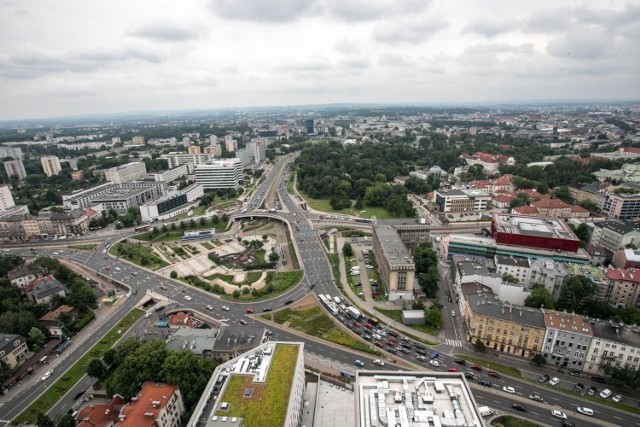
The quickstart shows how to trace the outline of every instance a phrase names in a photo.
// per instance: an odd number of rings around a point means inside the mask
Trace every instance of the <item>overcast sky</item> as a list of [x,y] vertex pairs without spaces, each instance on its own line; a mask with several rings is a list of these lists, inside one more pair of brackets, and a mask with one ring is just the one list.
[[475,103],[505,101],[605,99],[640,99],[640,1],[538,0],[534,1],[492,0],[168,0],[139,1],[9,0],[0,2],[0,120],[132,111],[357,102],[404,103]]

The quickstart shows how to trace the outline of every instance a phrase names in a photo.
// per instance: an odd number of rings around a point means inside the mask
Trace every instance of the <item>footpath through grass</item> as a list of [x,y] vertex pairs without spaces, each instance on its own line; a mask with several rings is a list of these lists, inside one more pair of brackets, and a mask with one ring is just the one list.
[[86,367],[89,361],[94,358],[101,358],[105,352],[114,346],[116,342],[120,339],[133,324],[144,315],[144,311],[135,309],[129,313],[84,355],[59,379],[51,386],[34,402],[24,411],[12,421],[13,425],[28,423],[33,424],[35,423],[38,413],[47,413],[55,403],[75,385],[85,374]]
[[334,324],[333,320],[324,313],[320,307],[317,306],[298,310],[287,309],[281,310],[270,315],[262,315],[266,318],[271,318],[280,325],[288,322],[289,326],[301,332],[361,351],[377,355],[380,355],[380,352],[343,331]]

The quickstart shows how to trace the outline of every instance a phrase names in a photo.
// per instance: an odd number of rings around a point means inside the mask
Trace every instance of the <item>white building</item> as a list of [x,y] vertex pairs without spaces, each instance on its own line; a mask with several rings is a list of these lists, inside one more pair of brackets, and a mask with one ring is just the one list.
[[11,161],[5,161],[3,164],[8,177],[17,176],[19,180],[24,180],[27,174],[22,160],[13,160]]
[[450,189],[448,190],[435,190],[433,202],[437,204],[441,212],[454,212],[477,211],[482,211],[487,209],[487,203],[491,200],[491,196],[480,190],[474,189],[465,189],[461,190],[457,189]]
[[582,315],[543,309],[545,320],[546,333],[543,343],[542,354],[547,361],[547,365],[574,370],[582,371],[584,365],[587,360],[587,355],[593,336],[593,330],[591,325],[586,318]]
[[144,162],[132,162],[127,164],[114,167],[105,171],[105,179],[116,184],[120,184],[138,179],[146,175],[146,166]]
[[243,169],[247,168],[252,164],[253,160],[248,148],[244,148],[237,151],[236,152],[236,158],[240,160],[242,164]]
[[187,163],[162,172],[153,173],[149,174],[154,178],[155,181],[171,182],[182,177],[193,173],[194,167],[193,163]]
[[174,168],[178,166],[183,165],[190,163],[194,165],[202,164],[216,159],[214,154],[195,154],[172,152],[172,153],[160,155],[160,159],[167,160],[168,166],[170,168]]
[[59,158],[56,156],[42,156],[41,159],[41,164],[43,168],[44,172],[48,177],[59,174],[61,171],[61,166]]
[[561,287],[569,273],[565,263],[559,262],[549,259],[537,259],[530,262],[530,281],[529,285],[540,284],[544,286],[552,295],[556,299],[558,298]]
[[163,220],[172,218],[183,213],[187,212],[194,207],[192,202],[203,196],[204,192],[201,184],[194,184],[176,193],[144,204],[140,206],[141,218],[143,222],[151,222],[157,220]]
[[230,152],[234,152],[237,151],[238,147],[237,141],[233,139],[234,138],[230,135],[226,135],[224,138],[225,146],[226,150]]
[[134,145],[143,145],[145,144],[145,140],[144,136],[133,136],[131,144]]
[[590,345],[583,371],[591,374],[604,375],[604,365],[610,365],[622,368],[628,368],[637,371],[640,369],[640,331],[637,327],[633,327],[609,321],[600,321],[592,324],[593,332],[594,336]]
[[[238,426],[246,425],[244,421],[251,413],[260,412],[265,413],[261,424],[267,426],[301,427],[304,405],[305,374],[304,369],[304,342],[281,342],[271,341],[263,344],[229,361],[217,366],[199,401],[193,410],[193,414],[188,422],[186,427],[216,427],[228,424],[231,419],[236,420]],[[255,393],[256,390],[262,390],[275,383],[279,384],[278,394]],[[286,405],[276,404],[269,399],[274,398],[286,401]]]
[[510,256],[495,255],[495,259],[496,269],[497,273],[503,276],[507,273],[517,279],[518,283],[529,287],[531,271],[529,260],[526,258],[521,258]]
[[243,178],[243,167],[240,159],[223,160],[214,161],[204,164],[197,165],[195,170],[196,182],[202,185],[204,190],[230,188],[238,188]]
[[13,198],[12,194],[8,185],[0,185],[0,211],[4,211],[11,208],[15,206],[15,202]]
[[10,157],[16,160],[21,160],[23,159],[23,155],[22,150],[20,147],[16,147],[0,146],[0,158],[5,158]]

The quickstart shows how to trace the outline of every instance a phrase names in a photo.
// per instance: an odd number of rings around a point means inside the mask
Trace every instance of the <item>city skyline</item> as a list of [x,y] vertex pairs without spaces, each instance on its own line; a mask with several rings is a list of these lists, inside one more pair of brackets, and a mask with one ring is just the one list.
[[61,3],[3,1],[0,62],[1,120],[13,120],[127,112],[355,103],[392,104],[475,104],[574,100],[630,100],[640,98],[640,56],[635,54],[640,38],[640,5],[618,0],[594,5],[584,0],[564,1],[560,7],[549,0],[528,4],[498,1],[480,5],[469,1],[456,2],[403,0],[393,1],[276,0],[235,2],[228,0],[206,0],[177,4],[169,1],[97,4],[68,0]]

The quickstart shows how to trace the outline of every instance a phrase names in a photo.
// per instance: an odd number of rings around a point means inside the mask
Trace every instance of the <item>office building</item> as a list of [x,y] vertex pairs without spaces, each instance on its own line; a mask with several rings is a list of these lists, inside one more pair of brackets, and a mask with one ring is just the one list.
[[196,183],[172,195],[161,198],[144,204],[140,206],[141,218],[143,222],[151,222],[157,220],[161,220],[168,219],[186,212],[194,207],[191,202],[203,196],[204,193],[202,185]]
[[527,358],[531,357],[539,352],[543,345],[546,329],[543,313],[539,309],[503,303],[494,295],[485,293],[464,295],[467,301],[466,310],[463,314],[469,341],[473,343],[479,340],[488,348],[507,353]]
[[258,142],[254,142],[252,141],[258,138],[254,138],[251,142],[247,144],[247,150],[250,156],[255,164],[259,164],[265,161],[266,157],[266,144]]
[[228,424],[233,420],[238,426],[253,427],[273,426],[298,427],[302,424],[304,401],[303,396],[305,385],[304,358],[304,344],[297,342],[284,343],[272,341],[263,344],[236,358],[217,366],[200,400],[194,409],[193,414],[187,424],[188,427],[220,427]]
[[597,246],[601,246],[610,251],[614,252],[629,245],[633,245],[637,246],[640,242],[640,222],[635,221],[615,220],[609,221],[601,221],[588,224],[591,230],[591,235],[590,244]]
[[121,184],[126,182],[133,181],[146,175],[146,166],[144,162],[132,162],[127,164],[114,167],[105,171],[105,179],[116,184]]
[[389,301],[394,301],[399,299],[408,300],[413,300],[413,294],[415,275],[415,264],[409,251],[398,235],[396,229],[389,225],[380,225],[373,228],[373,249],[379,268],[381,279],[386,289]]
[[9,161],[5,161],[3,164],[7,175],[10,179],[13,176],[17,176],[19,180],[24,180],[26,177],[26,171],[22,160],[13,160]]
[[152,176],[155,181],[170,182],[185,176],[193,173],[194,169],[194,165],[191,163],[187,163],[187,164],[174,167],[174,168],[161,172],[151,173],[150,176]]
[[315,133],[314,124],[314,119],[306,119],[305,121],[306,133],[309,134],[313,134]]
[[90,202],[93,204],[101,204],[103,210],[113,210],[119,214],[125,214],[129,208],[135,208],[157,199],[158,190],[154,187],[144,187],[132,188],[122,187],[114,188],[107,192],[95,198]]
[[0,212],[5,211],[14,207],[15,207],[15,202],[12,195],[11,191],[8,185],[0,185]]
[[23,160],[23,156],[22,149],[18,147],[17,147],[0,146],[0,158],[12,158],[15,160]]
[[166,194],[166,183],[163,181],[132,181],[121,184],[105,183],[84,190],[80,190],[68,195],[63,195],[63,203],[64,207],[74,209],[80,208],[85,209],[93,205],[98,204],[95,200],[102,196],[107,195],[119,190],[142,189],[149,189],[152,199],[147,200],[158,199]]
[[608,192],[602,210],[604,214],[617,219],[631,219],[640,217],[640,194],[633,194],[623,193],[619,194]]
[[593,332],[593,338],[591,342],[583,368],[583,372],[593,375],[600,376],[604,374],[604,367],[608,365],[619,368],[624,368],[636,371],[640,370],[640,334],[637,327],[611,321],[593,321],[591,325]]
[[202,185],[204,190],[230,188],[238,188],[243,178],[243,167],[240,159],[223,160],[215,161],[204,164],[197,165],[195,170],[196,182]]
[[474,189],[463,189],[461,190],[453,189],[447,190],[434,190],[434,202],[438,205],[440,212],[455,212],[478,211],[486,210],[487,204],[491,199],[489,195],[480,190]]
[[243,148],[245,149],[241,149],[236,152],[236,159],[239,159],[242,164],[243,169],[247,169],[252,164],[253,160],[249,151],[247,148]]
[[58,156],[44,156],[40,158],[41,164],[43,168],[44,172],[48,177],[59,174],[61,171],[61,165]]
[[499,214],[494,214],[492,219],[491,230],[491,235],[495,239],[496,243],[501,244],[545,249],[555,251],[577,252],[580,247],[580,240],[573,232],[565,222],[556,218],[543,218],[517,215]]
[[591,325],[587,319],[582,315],[551,310],[543,309],[544,318],[546,330],[541,354],[545,357],[548,365],[552,367],[565,368],[581,371],[587,359],[587,355],[593,336],[593,330]]
[[160,159],[166,160],[170,169],[181,165],[185,165],[189,163],[196,165],[202,164],[211,161],[215,160],[216,155],[212,154],[195,154],[172,152],[172,153],[160,155]]
[[483,426],[484,422],[469,386],[462,373],[416,371],[358,370],[355,375],[356,417],[358,427],[399,426]]

